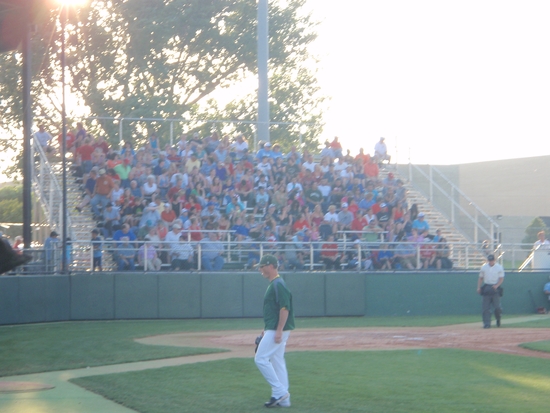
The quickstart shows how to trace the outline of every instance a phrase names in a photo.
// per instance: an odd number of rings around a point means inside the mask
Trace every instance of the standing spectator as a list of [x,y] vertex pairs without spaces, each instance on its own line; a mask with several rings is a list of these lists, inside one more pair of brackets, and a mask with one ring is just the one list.
[[539,231],[537,235],[538,239],[534,244],[534,248],[535,250],[540,249],[550,249],[550,241],[546,238],[545,231]]
[[45,254],[46,270],[47,272],[54,271],[56,264],[60,257],[61,252],[59,250],[59,244],[60,240],[59,240],[57,232],[52,231],[49,237],[45,240],[44,244]]
[[92,234],[91,238],[93,254],[92,272],[98,269],[98,271],[102,271],[102,240],[97,229],[93,229],[91,233]]
[[96,149],[91,145],[92,142],[90,138],[85,138],[79,147],[75,151],[76,160],[77,164],[81,166],[83,175],[87,175],[93,166],[92,160],[92,156]]
[[218,234],[214,232],[210,232],[207,239],[202,240],[202,268],[206,271],[221,271],[225,262],[224,258],[222,256],[224,249],[223,245],[218,239]]
[[500,298],[499,287],[503,282],[505,274],[502,266],[495,262],[495,258],[493,254],[487,256],[487,262],[481,268],[477,286],[477,293],[482,295],[482,312],[483,328],[488,330],[491,326],[491,307],[493,307],[496,321],[496,326],[500,328],[502,310],[500,306]]
[[390,163],[391,157],[387,151],[387,146],[385,142],[385,138],[381,137],[379,141],[375,144],[374,153],[374,158],[377,163],[381,163],[386,160]]
[[45,126],[43,124],[39,124],[39,129],[34,135],[40,145],[46,154],[54,151],[54,148],[51,146],[52,136],[50,133],[45,130]]
[[110,198],[114,185],[112,178],[108,174],[107,176],[104,168],[99,170],[99,178],[97,178],[94,191],[94,194],[91,200],[92,211],[96,217],[100,217],[101,213],[97,205],[104,207],[110,202]]
[[84,188],[85,194],[83,199],[75,209],[82,213],[82,208],[90,203],[95,191],[95,189],[97,174],[96,170],[92,169],[89,175],[84,184]]

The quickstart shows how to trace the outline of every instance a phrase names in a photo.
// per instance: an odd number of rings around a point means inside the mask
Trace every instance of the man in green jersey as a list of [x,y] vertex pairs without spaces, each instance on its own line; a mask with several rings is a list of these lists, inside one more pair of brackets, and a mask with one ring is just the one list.
[[267,254],[263,256],[258,265],[262,276],[270,281],[264,297],[263,314],[265,326],[262,339],[257,349],[255,362],[263,376],[272,388],[271,399],[265,403],[265,407],[290,407],[290,400],[288,376],[284,355],[286,344],[291,331],[294,327],[294,315],[292,301],[292,296],[285,283],[278,273],[278,262],[275,256]]

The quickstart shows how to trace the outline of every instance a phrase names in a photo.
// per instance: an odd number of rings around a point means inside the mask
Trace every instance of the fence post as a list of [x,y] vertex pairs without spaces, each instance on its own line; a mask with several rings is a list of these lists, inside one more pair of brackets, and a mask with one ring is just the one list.
[[477,244],[479,240],[478,239],[478,211],[476,207],[474,210],[475,211],[474,218],[474,242]]
[[418,270],[420,267],[420,244],[417,244],[416,247],[416,258],[417,256],[416,263],[416,269]]
[[455,187],[451,186],[451,223],[455,224],[455,203],[454,188]]
[[432,165],[429,165],[429,200],[432,204],[433,202],[433,170]]
[[197,252],[198,256],[197,263],[197,267],[198,271],[201,271],[202,267],[202,246],[200,242],[197,245]]
[[231,262],[231,240],[230,233],[228,230],[227,235],[227,254],[228,262]]
[[[148,271],[148,253],[147,242],[145,242],[144,245],[144,254],[143,258],[144,264],[144,270],[145,272]],[[138,251],[138,256],[139,254],[139,249]]]
[[[170,124],[170,145],[172,148],[173,144],[173,121],[171,121]],[[161,149],[160,147],[159,150]]]
[[361,272],[362,262],[362,247],[360,241],[358,244],[358,260],[357,271],[360,272]]
[[122,148],[123,146],[123,122],[124,118],[120,118],[119,125],[119,147]]
[[314,267],[314,254],[313,245],[310,241],[309,245],[310,247],[310,271],[313,271]]

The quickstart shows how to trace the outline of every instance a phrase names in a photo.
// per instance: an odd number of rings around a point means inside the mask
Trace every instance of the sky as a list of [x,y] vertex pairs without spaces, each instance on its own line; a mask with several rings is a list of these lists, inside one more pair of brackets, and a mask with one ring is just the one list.
[[314,18],[320,22],[317,41],[310,50],[319,57],[319,80],[324,94],[331,97],[325,119],[326,125],[323,139],[338,136],[343,145],[354,153],[361,147],[370,153],[381,136],[385,137],[389,150],[399,163],[455,164],[546,155],[550,154],[549,136],[550,90],[550,2],[535,0],[463,0],[459,1],[441,0],[307,0]]
[[[550,7],[549,0],[350,0],[307,0],[306,6],[318,23],[318,38],[309,50],[318,57],[318,79],[324,95],[330,98],[325,115],[325,130],[319,141],[338,136],[344,147],[356,154],[361,146],[371,154],[379,137],[385,137],[389,151],[396,162],[441,165],[550,155],[550,125],[548,121],[550,110]],[[7,179],[0,175],[0,181]]]

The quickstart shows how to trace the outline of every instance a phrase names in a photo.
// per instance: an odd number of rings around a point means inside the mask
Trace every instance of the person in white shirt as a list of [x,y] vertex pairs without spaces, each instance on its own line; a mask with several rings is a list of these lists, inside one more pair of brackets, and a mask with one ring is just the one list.
[[313,157],[312,155],[308,155],[307,158],[307,159],[302,165],[303,168],[313,173],[314,172],[316,163],[314,162]]
[[46,131],[44,125],[40,125],[39,127],[39,131],[35,132],[34,136],[38,141],[43,150],[48,153],[53,151],[53,148],[51,146],[52,137],[50,133]]
[[288,193],[289,193],[295,190],[298,194],[302,192],[303,190],[303,188],[301,184],[297,182],[297,177],[293,177],[290,183],[288,183],[286,188],[287,192]]
[[387,152],[387,147],[385,143],[385,138],[381,137],[379,141],[375,145],[374,152],[375,150],[374,156],[375,162],[379,163],[385,160],[389,163],[391,159],[391,157]]
[[333,224],[338,223],[339,221],[338,215],[336,212],[336,206],[334,205],[330,205],[328,211],[325,215],[324,218],[328,223]]
[[487,256],[487,262],[481,268],[477,286],[477,293],[482,295],[482,312],[483,328],[488,329],[491,325],[491,305],[494,309],[494,313],[497,327],[500,327],[502,310],[500,304],[500,292],[499,288],[503,282],[505,276],[503,267],[500,264],[496,263],[494,255],[491,254]]
[[545,233],[544,231],[540,231],[537,235],[538,236],[538,240],[534,243],[534,247],[533,245],[534,250],[541,249],[550,249],[550,241],[546,238]]

